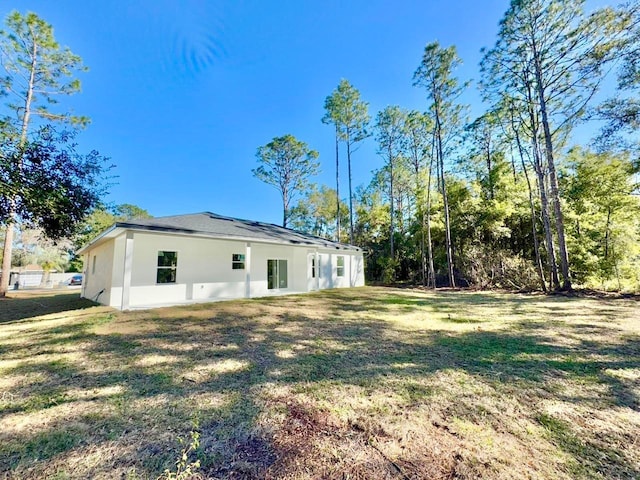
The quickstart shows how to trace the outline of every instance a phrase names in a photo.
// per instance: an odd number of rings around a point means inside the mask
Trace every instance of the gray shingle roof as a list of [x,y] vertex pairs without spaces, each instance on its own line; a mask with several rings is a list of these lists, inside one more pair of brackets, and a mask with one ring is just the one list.
[[246,220],[218,215],[210,212],[199,213],[117,222],[115,227],[188,234],[220,238],[250,240],[293,245],[305,245],[347,250],[362,250],[358,247],[336,242],[315,236],[298,232],[272,224]]

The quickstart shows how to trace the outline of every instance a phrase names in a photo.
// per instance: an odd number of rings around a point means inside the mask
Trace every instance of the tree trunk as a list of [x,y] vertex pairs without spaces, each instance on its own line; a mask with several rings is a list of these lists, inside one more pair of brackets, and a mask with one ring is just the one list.
[[538,186],[541,202],[541,212],[545,234],[545,238],[546,242],[548,263],[552,285],[554,289],[558,289],[560,285],[558,276],[558,272],[555,257],[555,248],[553,240],[553,234],[549,212],[549,208],[545,182],[544,175],[540,161],[540,155],[537,149],[537,144],[535,141],[534,149],[538,153],[534,153],[535,160],[534,163],[534,169],[537,176]]
[[[0,297],[5,297],[8,290],[10,276],[14,231],[14,225],[17,219],[16,217],[15,202],[11,200],[11,206],[8,214],[3,251],[2,273],[0,271]],[[33,98],[34,85],[37,62],[38,47],[34,39],[32,47],[30,73],[27,94],[25,99],[24,114],[22,121],[18,156],[17,160],[19,169],[22,169],[22,150],[26,143],[30,119],[31,105]]]
[[[562,290],[571,290],[572,287],[569,266],[568,254],[566,244],[564,226],[564,220],[559,195],[558,182],[551,148],[549,128],[547,124],[544,128],[547,145],[546,146],[551,194],[554,212],[560,259],[560,263],[563,279]],[[543,117],[543,125],[546,123]]]
[[[514,184],[517,183],[517,176],[516,167],[512,146],[511,149],[511,160],[512,172],[513,176]],[[512,119],[512,126],[514,122],[512,117]]]
[[40,283],[40,288],[46,288],[48,283],[49,283],[51,273],[49,268],[47,267],[48,268],[43,268],[43,272]]
[[490,200],[494,200],[494,191],[492,175],[491,145],[490,139],[488,139],[486,145],[486,159],[488,175],[487,179],[488,183],[489,190]]
[[[559,282],[557,266],[555,256],[555,248],[553,240],[553,233],[551,225],[545,179],[538,140],[538,130],[539,124],[536,116],[534,100],[530,82],[526,82],[526,86],[527,90],[528,112],[531,124],[531,138],[534,170],[537,177],[538,186],[541,203],[541,211],[543,226],[545,233],[545,241],[547,249],[547,255],[548,265],[550,272],[551,285],[554,290],[559,288]],[[529,78],[526,71],[522,73],[525,78]]]
[[337,202],[336,221],[336,241],[340,242],[340,207],[339,184],[339,146],[338,125],[336,124],[335,144],[336,164],[336,198]]
[[423,200],[423,190],[421,185],[420,172],[420,164],[417,152],[414,149],[414,169],[416,186],[415,184],[415,197],[418,217],[421,218],[420,252],[421,262],[421,274],[423,287],[426,287],[428,282],[427,275],[427,266],[425,238],[425,214]]
[[288,207],[287,209],[288,201],[288,193],[286,189],[286,188],[282,190],[283,208],[283,227],[287,229],[288,215]]
[[542,289],[546,294],[547,288],[543,266],[541,258],[536,228],[536,217],[535,206],[533,198],[533,190],[526,166],[524,158],[522,146],[520,140],[517,130],[515,134],[523,170],[528,188],[529,202],[530,206],[532,235],[534,246],[534,250],[537,270]]
[[[618,288],[618,292],[622,291],[620,275],[619,271],[617,258],[615,257],[615,253],[616,252],[612,251],[612,255],[614,256],[614,266],[617,282]],[[612,249],[613,251],[613,247],[612,245]]]
[[393,179],[393,157],[391,144],[388,149],[389,159],[390,181],[390,256],[393,261],[395,259],[394,250],[394,202]]
[[528,187],[531,216],[531,222],[532,234],[534,245],[534,250],[536,262],[536,265],[541,286],[543,291],[547,293],[547,288],[542,261],[540,253],[539,242],[537,237],[536,224],[536,214],[531,183],[525,166],[524,173]]
[[560,200],[558,183],[554,160],[552,136],[549,124],[541,68],[538,54],[534,43],[533,51],[535,62],[536,91],[538,97],[545,142],[545,153],[549,172],[550,188],[555,217],[556,231],[557,234],[561,268],[563,279],[562,290],[571,290],[571,281],[568,256],[566,245],[564,227],[564,222]]
[[352,181],[351,162],[350,153],[351,155],[350,146],[350,140],[349,133],[347,130],[347,136],[346,145],[347,149],[348,171],[349,197],[349,209],[350,231],[350,244],[354,245],[354,235],[353,220]]
[[431,184],[433,160],[433,147],[430,162],[428,175],[427,190],[426,222],[427,224],[427,246],[428,250],[429,272],[430,278],[434,289],[437,287],[435,273],[433,253],[430,216],[431,206]]
[[453,252],[450,225],[450,218],[444,171],[443,153],[441,133],[441,128],[437,105],[436,106],[435,114],[436,120],[436,125],[439,167],[439,171],[441,191],[443,198],[443,203],[445,222],[445,236],[447,260],[447,267],[450,287],[455,288],[455,282],[453,260]]
[[605,228],[605,238],[604,255],[604,259],[607,260],[609,256],[609,246],[610,228],[611,208],[609,205],[608,209],[607,218]]
[[426,287],[428,283],[427,272],[426,241],[425,238],[425,214],[424,209],[420,212],[421,222],[421,241],[420,245],[421,265],[421,271],[422,283],[423,287]]
[[14,225],[11,220],[6,227],[3,249],[3,253],[4,255],[2,263],[2,273],[1,271],[2,281],[0,287],[0,297],[5,297],[9,287],[9,282],[11,267],[12,246],[14,237]]
[[443,200],[445,223],[447,263],[450,287],[454,288],[456,287],[454,273],[453,247],[452,243],[450,221],[450,216],[444,172],[443,160],[441,157],[440,162],[440,177]]

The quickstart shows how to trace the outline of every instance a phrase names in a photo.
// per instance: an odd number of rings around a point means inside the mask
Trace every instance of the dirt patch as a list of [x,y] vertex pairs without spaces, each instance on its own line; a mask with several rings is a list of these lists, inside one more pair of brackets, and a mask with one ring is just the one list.
[[276,461],[276,456],[268,442],[260,436],[252,435],[247,439],[232,446],[221,465],[204,473],[206,478],[220,478],[238,480],[245,480],[262,479],[267,478],[267,469]]
[[328,412],[314,409],[295,399],[280,401],[279,407],[285,406],[286,412],[282,421],[272,439],[276,459],[266,471],[265,478],[270,479],[325,478],[362,479],[441,479],[456,478],[456,466],[458,462],[453,446],[455,440],[450,433],[434,427],[428,435],[395,437],[373,418],[363,417],[347,422],[342,421]]

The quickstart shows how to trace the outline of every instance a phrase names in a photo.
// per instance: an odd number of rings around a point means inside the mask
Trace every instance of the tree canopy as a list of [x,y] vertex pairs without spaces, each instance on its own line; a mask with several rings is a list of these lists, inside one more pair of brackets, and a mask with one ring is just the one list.
[[101,197],[106,191],[105,177],[110,167],[105,158],[95,151],[85,154],[77,153],[73,132],[58,131],[49,125],[38,129],[38,135],[21,147],[12,141],[5,141],[0,146],[0,223],[5,226],[10,225],[15,215],[22,223],[39,228],[50,238],[55,239],[73,236],[77,226],[87,214],[99,205]]
[[4,236],[2,272],[0,276],[0,296],[5,295],[8,285],[15,227],[22,222],[39,227],[48,236],[55,239],[70,235],[85,215],[97,205],[100,195],[104,192],[102,180],[107,167],[103,158],[96,152],[83,155],[76,152],[72,139],[74,134],[69,129],[57,131],[53,124],[75,127],[86,125],[88,118],[72,115],[70,111],[58,108],[59,98],[80,91],[80,82],[76,75],[85,69],[80,58],[68,48],[60,46],[53,36],[53,27],[34,13],[22,14],[14,10],[5,20],[5,29],[0,32],[0,46],[1,64],[6,74],[0,79],[6,102],[0,110],[0,144],[2,188],[0,192],[0,222],[5,228]]
[[[584,0],[512,0],[500,22],[495,46],[484,50],[479,88],[487,108],[472,121],[467,120],[467,107],[459,100],[470,85],[455,76],[461,61],[454,46],[443,47],[437,42],[427,43],[412,81],[425,95],[424,108],[410,111],[398,105],[383,108],[376,114],[372,132],[385,166],[373,171],[370,183],[357,187],[347,210],[354,219],[352,242],[364,248],[368,280],[421,282],[426,286],[475,286],[546,290],[571,289],[574,284],[595,288],[640,290],[640,207],[638,182],[640,165],[637,154],[637,108],[640,11],[636,1],[586,12]],[[345,129],[360,98],[350,83],[344,79],[326,100],[324,122],[336,127],[336,142],[366,141],[365,133],[354,136]],[[341,237],[327,227],[330,189],[310,192],[293,209],[296,213],[295,227],[321,235]],[[573,145],[573,131],[589,118],[608,121],[594,151],[591,144]],[[616,94],[599,105],[592,104],[610,72],[617,73]],[[337,225],[344,221],[336,187],[335,218]],[[359,133],[367,131],[364,108],[361,104]]]
[[251,171],[255,177],[277,189],[281,195],[283,207],[283,227],[287,227],[293,200],[296,196],[302,193],[308,185],[309,179],[319,171],[318,152],[310,149],[304,142],[298,140],[293,136],[288,134],[280,137],[276,137],[269,143],[258,148],[256,155],[259,166]]
[[[360,93],[347,79],[342,79],[336,89],[325,100],[325,115],[322,119],[323,123],[329,123],[334,125],[336,130],[336,150],[338,140],[345,142],[347,152],[349,196],[349,242],[354,243],[353,200],[352,173],[351,156],[354,146],[369,136],[367,128],[370,119],[368,111],[368,104],[361,99]],[[339,166],[337,149],[336,151],[336,170],[337,180],[336,193],[337,221],[339,222],[340,212],[338,170]]]

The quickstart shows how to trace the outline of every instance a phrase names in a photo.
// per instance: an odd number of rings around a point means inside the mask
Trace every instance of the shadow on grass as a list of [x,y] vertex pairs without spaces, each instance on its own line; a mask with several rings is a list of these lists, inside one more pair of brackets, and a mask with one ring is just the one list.
[[29,296],[19,297],[21,296],[0,298],[0,324],[6,324],[25,319],[46,315],[84,309],[95,306],[96,304],[87,299],[81,298],[79,293],[76,292],[72,293],[63,293],[40,297],[30,294]]
[[594,473],[606,478],[637,478],[638,470],[630,470],[634,477],[628,476],[629,470],[621,451],[593,441],[583,439],[574,432],[570,424],[547,414],[539,414],[538,419],[539,423],[544,426],[551,440],[557,444],[562,450],[572,456],[576,461],[570,465],[570,473],[577,478],[594,478]]
[[[371,315],[412,307],[454,313],[465,307],[496,304],[491,294],[446,295],[431,298],[409,295],[321,292],[310,297],[293,300],[285,298],[119,314],[121,321],[150,322],[155,328],[147,332],[118,333],[116,324],[111,332],[97,334],[92,326],[105,320],[83,317],[77,325],[45,328],[27,345],[18,345],[11,353],[14,358],[32,360],[4,370],[9,377],[37,378],[12,388],[13,401],[0,404],[0,420],[8,414],[42,412],[69,404],[69,418],[59,418],[37,434],[26,431],[0,435],[0,470],[17,472],[89,444],[97,445],[127,434],[140,453],[133,461],[152,476],[171,465],[171,443],[176,434],[184,436],[195,417],[202,435],[199,454],[203,468],[210,476],[228,478],[242,477],[239,464],[249,471],[243,478],[259,478],[275,462],[287,456],[272,438],[257,438],[254,430],[263,405],[263,387],[286,386],[312,395],[333,385],[362,387],[371,393],[389,388],[409,405],[428,403],[435,390],[422,382],[442,372],[460,371],[500,392],[507,390],[525,404],[533,390],[542,389],[547,396],[556,395],[556,383],[568,379],[579,383],[600,385],[605,391],[568,399],[573,403],[596,409],[602,402],[638,411],[640,403],[633,385],[607,373],[615,370],[640,368],[640,346],[636,338],[621,339],[611,344],[577,341],[569,344],[553,342],[529,316],[532,310],[526,297],[515,297],[507,308],[521,317],[508,329],[489,331],[416,330],[409,333],[397,331],[389,321],[374,319]],[[552,441],[581,467],[579,475],[640,476],[640,470],[614,447],[601,448],[588,440],[580,446],[572,427],[548,415],[532,412],[534,419],[548,431]],[[120,386],[110,394],[89,396],[89,401],[105,403],[113,413],[97,419],[74,411],[74,404],[88,400],[68,391],[93,392]],[[82,344],[83,363],[37,357],[77,344]],[[585,334],[606,334],[606,327],[577,323],[563,327],[578,340]],[[63,301],[55,296],[41,300],[48,313],[63,312]],[[296,313],[296,304],[316,305],[314,315]],[[345,311],[363,313],[352,318],[340,318]],[[460,403],[458,415],[470,414]],[[71,301],[71,308],[87,308],[81,304]],[[452,323],[477,321],[452,319]]]

